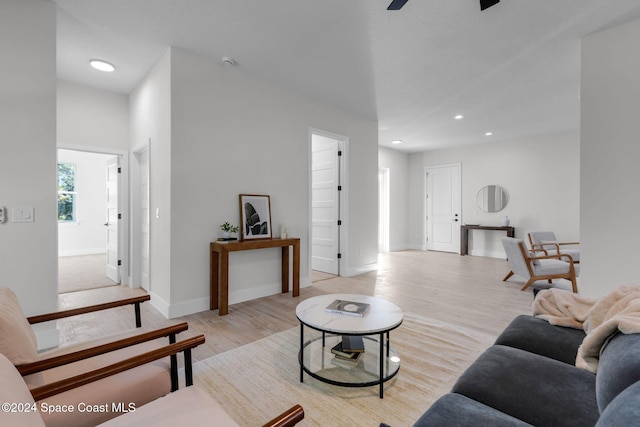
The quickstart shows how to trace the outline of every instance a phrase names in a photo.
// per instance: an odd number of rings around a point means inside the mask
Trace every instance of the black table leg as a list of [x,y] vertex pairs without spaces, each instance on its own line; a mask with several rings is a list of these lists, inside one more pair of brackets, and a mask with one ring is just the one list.
[[379,356],[379,369],[380,381],[379,386],[380,390],[379,391],[379,395],[382,400],[383,396],[383,386],[384,380],[383,382],[384,374],[384,333],[380,333],[379,340],[380,347]]
[[303,382],[303,364],[304,354],[303,356],[304,348],[304,325],[301,321],[300,326],[300,352],[299,356],[300,372],[300,382]]

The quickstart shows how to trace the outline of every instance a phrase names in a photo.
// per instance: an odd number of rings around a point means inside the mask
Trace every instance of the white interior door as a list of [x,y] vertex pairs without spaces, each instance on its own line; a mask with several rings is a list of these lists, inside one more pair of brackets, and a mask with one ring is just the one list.
[[140,233],[141,238],[140,247],[140,285],[144,290],[149,291],[150,261],[150,215],[149,182],[149,151],[148,149],[141,152],[139,156],[140,168]]
[[460,164],[429,168],[426,172],[427,190],[427,249],[431,250],[458,253],[460,248]]
[[106,261],[106,276],[116,283],[120,283],[120,275],[118,245],[118,222],[119,218],[118,207],[118,185],[119,163],[119,159],[117,156],[106,161],[106,178],[107,182],[106,189],[106,241],[107,252]]
[[312,220],[311,253],[312,269],[332,274],[339,275],[339,261],[338,257],[339,249],[339,193],[338,189],[340,168],[338,152],[339,148],[339,141],[328,137],[312,134],[312,209]]

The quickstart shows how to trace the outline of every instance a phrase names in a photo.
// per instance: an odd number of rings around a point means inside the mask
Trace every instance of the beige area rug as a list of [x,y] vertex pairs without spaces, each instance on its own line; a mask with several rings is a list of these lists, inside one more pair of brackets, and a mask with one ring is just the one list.
[[[391,345],[402,359],[400,370],[396,377],[385,383],[384,399],[379,398],[377,386],[362,388],[338,387],[323,383],[304,374],[304,383],[299,382],[299,366],[297,356],[299,348],[299,327],[293,328],[194,364],[194,382],[214,397],[236,422],[244,426],[254,426],[262,424],[295,404],[301,404],[305,412],[304,426],[378,426],[381,421],[394,427],[411,426],[432,403],[450,390],[460,374],[495,340],[493,336],[460,328],[446,323],[409,313],[405,315],[403,324],[391,333]],[[305,328],[305,340],[309,335],[310,329]]]
[[98,288],[117,285],[113,281],[106,277],[106,254],[87,255],[62,257],[58,257],[58,294]]

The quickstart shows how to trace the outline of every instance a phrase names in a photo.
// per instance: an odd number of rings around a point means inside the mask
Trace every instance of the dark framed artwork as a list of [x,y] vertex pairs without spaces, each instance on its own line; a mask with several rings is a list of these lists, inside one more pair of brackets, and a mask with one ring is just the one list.
[[262,239],[272,238],[272,233],[270,203],[270,196],[266,195],[239,194],[241,234],[241,240]]

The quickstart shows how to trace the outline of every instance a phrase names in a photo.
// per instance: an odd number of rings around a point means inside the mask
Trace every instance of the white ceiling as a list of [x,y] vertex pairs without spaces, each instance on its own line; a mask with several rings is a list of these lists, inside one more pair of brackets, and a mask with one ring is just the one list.
[[[409,152],[500,140],[579,128],[580,36],[640,17],[640,0],[505,0],[481,13],[478,0],[409,0],[401,11],[387,11],[388,0],[53,0],[58,6],[58,75],[61,79],[128,94],[171,45],[220,62],[223,55],[235,58],[237,70],[379,121],[379,144],[388,147],[392,139],[404,140],[393,149]],[[89,68],[88,60],[99,57],[116,65],[117,71],[108,75]],[[464,120],[452,119],[457,114],[464,114]]]

